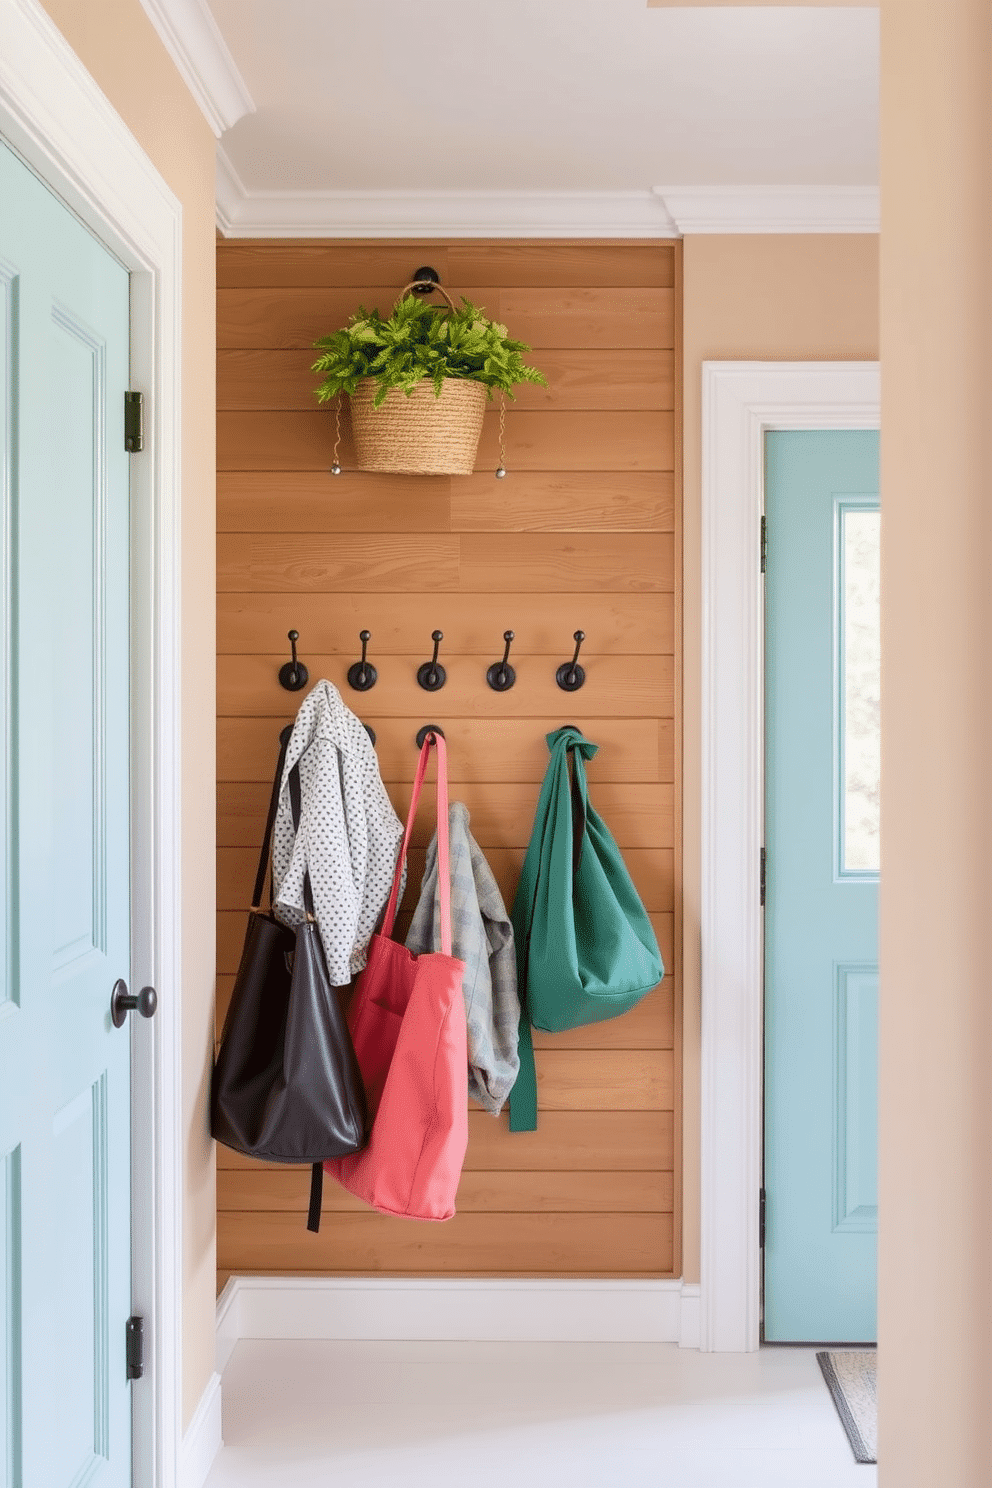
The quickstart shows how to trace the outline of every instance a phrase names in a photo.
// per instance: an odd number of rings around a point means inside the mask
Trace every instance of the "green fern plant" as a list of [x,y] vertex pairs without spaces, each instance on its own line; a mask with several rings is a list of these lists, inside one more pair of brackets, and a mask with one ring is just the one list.
[[509,337],[506,327],[487,318],[484,311],[466,299],[455,309],[426,302],[411,293],[399,302],[388,318],[361,306],[345,327],[313,343],[323,351],[311,368],[324,376],[315,393],[322,404],[342,393],[353,394],[362,380],[370,377],[377,385],[373,403],[378,408],[391,388],[400,388],[409,396],[420,382],[430,380],[438,397],[445,379],[471,380],[485,385],[489,399],[496,388],[513,399],[513,386],[526,382],[547,385],[545,376],[535,368],[525,364],[521,356],[531,348]]

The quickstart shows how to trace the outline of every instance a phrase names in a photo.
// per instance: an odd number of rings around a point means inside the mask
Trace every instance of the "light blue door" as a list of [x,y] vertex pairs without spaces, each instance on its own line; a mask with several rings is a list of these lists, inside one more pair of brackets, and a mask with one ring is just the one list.
[[872,431],[772,433],[766,436],[766,829],[765,998],[765,1166],[764,1337],[776,1341],[870,1341],[876,1334],[878,881],[879,853],[879,559],[878,435]]
[[125,1363],[125,1327],[130,1309],[130,1163],[129,1028],[113,1028],[108,1010],[114,981],[129,976],[129,473],[123,438],[123,399],[129,359],[128,274],[4,145],[0,145],[0,601],[3,607],[4,741],[0,796],[0,876],[3,984],[0,993],[0,1441],[0,1480],[6,1488],[122,1488],[131,1481],[131,1410]]

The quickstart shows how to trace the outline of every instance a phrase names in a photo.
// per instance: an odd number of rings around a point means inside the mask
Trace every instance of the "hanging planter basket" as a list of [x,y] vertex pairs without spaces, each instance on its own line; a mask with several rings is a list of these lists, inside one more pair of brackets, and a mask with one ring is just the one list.
[[[460,309],[440,283],[436,271],[425,266],[398,296],[389,319],[361,308],[342,329],[314,343],[323,353],[311,369],[326,375],[316,394],[321,403],[336,399],[336,433],[331,474],[339,475],[342,399],[348,396],[357,469],[368,472],[437,475],[471,475],[474,471],[486,404],[494,390],[499,392],[499,431],[500,463],[495,476],[505,476],[505,398],[517,382],[546,383],[543,373],[523,363],[521,354],[529,349],[463,297]],[[414,297],[437,291],[447,303],[446,307],[418,305]]]
[[430,379],[417,384],[409,395],[399,388],[391,389],[378,409],[372,405],[377,386],[373,379],[362,379],[351,399],[352,430],[358,469],[371,472],[466,475],[473,473],[487,399],[486,386],[472,380],[445,378],[438,396]]

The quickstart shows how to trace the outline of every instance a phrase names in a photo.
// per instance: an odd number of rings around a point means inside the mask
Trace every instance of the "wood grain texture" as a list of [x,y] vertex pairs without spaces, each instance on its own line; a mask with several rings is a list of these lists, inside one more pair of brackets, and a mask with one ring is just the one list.
[[450,524],[453,531],[484,532],[582,532],[668,532],[674,530],[674,475],[671,471],[535,472],[516,469],[495,489],[490,471],[451,479]]
[[612,533],[525,534],[505,532],[496,543],[486,534],[465,534],[459,537],[459,587],[475,592],[564,594],[573,591],[671,591],[674,587],[674,543],[670,534]]
[[[431,593],[428,623],[416,611],[407,592],[265,592],[240,590],[218,593],[218,651],[221,657],[249,653],[282,656],[289,628],[299,629],[302,651],[356,660],[360,652],[359,631],[371,630],[370,659],[392,656],[418,657],[433,628],[441,628],[452,649],[478,654],[491,650],[493,659],[502,652],[501,635],[506,628],[515,629],[515,654],[571,655],[571,637],[576,627],[585,630],[584,654],[594,656],[675,654],[674,596],[660,591],[609,593],[584,591],[570,594],[566,604],[550,605],[544,594],[479,594]],[[345,700],[360,711],[376,700],[378,689],[364,695],[349,691]],[[287,713],[292,700],[286,695]]]
[[[565,1170],[521,1172],[464,1171],[456,1199],[458,1213],[620,1213],[671,1213],[673,1202],[673,1176],[671,1172],[578,1172]],[[310,1169],[269,1166],[256,1169],[229,1169],[218,1171],[217,1208],[229,1212],[280,1211],[306,1215],[309,1201]],[[325,1184],[323,1213],[367,1212],[367,1207],[335,1182]]]
[[[481,782],[542,782],[547,768],[548,754],[544,731],[572,722],[601,747],[599,752],[589,763],[587,772],[592,790],[598,781],[645,782],[674,780],[674,722],[669,719],[604,718],[586,715],[577,705],[581,692],[566,699],[555,716],[535,727],[534,719],[519,720],[495,712],[485,719],[464,719],[450,713],[442,703],[444,694],[425,695],[422,708],[408,719],[394,719],[375,712],[375,690],[358,709],[361,718],[373,726],[377,734],[376,751],[382,778],[397,782],[412,782],[417,764],[416,732],[427,721],[446,729],[451,786],[469,786]],[[295,710],[288,693],[286,711],[277,718],[217,718],[218,778],[225,781],[271,781],[278,754],[278,734],[283,725],[293,720]],[[471,793],[464,797],[471,808]],[[500,748],[493,749],[494,736]]]
[[[639,783],[607,782],[597,788],[594,804],[621,848],[674,845],[673,785],[662,782]],[[526,847],[531,836],[539,790],[537,784],[483,782],[473,787],[470,814],[470,830],[481,847]],[[218,787],[217,840],[218,847],[249,847],[256,850],[260,844],[270,793],[269,784],[257,782],[221,782]],[[436,807],[424,794],[419,802],[412,845],[425,847],[435,831]],[[409,805],[409,788],[400,782],[386,782],[396,812],[404,819]]]
[[[674,716],[674,658],[670,656],[647,657],[608,657],[589,654],[582,660],[587,674],[583,700],[605,715],[651,718]],[[277,681],[283,655],[228,655],[218,673],[218,716],[281,716],[285,710],[285,691]],[[564,658],[561,654],[541,655],[517,651],[514,644],[510,660],[517,674],[511,702],[516,717],[543,720],[552,715],[561,695],[554,676]],[[416,713],[426,695],[417,682],[417,668],[433,654],[429,636],[420,652],[409,656],[386,656],[377,661],[378,678],[374,692],[379,716],[410,717]],[[446,675],[445,691],[458,698],[462,718],[491,716],[497,696],[486,681],[487,668],[502,655],[502,644],[497,657],[492,651],[478,655],[450,654],[441,646]],[[313,676],[329,679],[345,694],[348,690],[347,673],[352,659],[307,651],[306,662]],[[361,693],[354,700],[365,709]]]
[[624,241],[619,253],[617,243],[521,241],[451,243],[447,249],[449,274],[468,290],[474,285],[495,283],[510,287],[594,287],[671,288],[674,284],[674,245],[670,242],[637,244]]
[[405,240],[399,243],[304,242],[294,240],[226,241],[218,255],[217,288],[327,287],[374,283],[402,288],[414,268],[428,261],[438,270],[446,286],[451,276],[464,286],[484,285],[644,287],[671,288],[674,283],[675,244],[664,240],[650,243],[511,240],[443,243],[435,240]]
[[673,414],[666,412],[603,411],[590,418],[586,412],[507,410],[505,422],[505,458],[500,458],[498,410],[486,411],[474,471],[489,474],[501,463],[512,473],[532,471],[672,471],[674,459]]
[[[498,1118],[470,1105],[468,1121],[469,1139],[464,1171],[530,1172],[535,1171],[674,1171],[676,1160],[672,1111],[633,1112],[625,1111],[603,1112],[552,1111],[541,1113],[537,1131],[516,1133],[510,1131],[506,1112]],[[271,1171],[271,1167],[218,1144],[216,1148],[218,1172],[229,1169]]]
[[307,471],[228,471],[218,473],[218,531],[399,532],[603,531],[670,532],[674,530],[674,475],[671,471],[571,472],[512,471],[511,477],[498,484],[491,470],[464,477],[419,477],[412,492],[408,477],[345,470],[335,479],[324,469]]
[[[539,351],[546,348],[673,349],[676,300],[671,288],[615,287],[517,287],[501,290],[473,284],[471,297],[489,316],[510,326],[513,336],[533,349],[529,360],[540,367]],[[218,348],[295,349],[310,352],[315,342],[339,329],[362,306],[388,316],[399,288],[368,285],[351,287],[219,288],[217,292]],[[457,301],[463,289],[455,283],[448,288]]]
[[412,593],[457,588],[459,572],[459,537],[421,537],[394,533],[322,535],[289,533],[226,533],[218,538],[217,579],[219,590],[292,590],[323,592],[328,589],[373,586]]
[[217,259],[217,288],[313,288],[373,283],[403,287],[414,268],[428,262],[437,269],[446,284],[449,270],[448,248],[434,239],[391,242],[304,241],[294,239],[257,241],[247,240],[225,242],[219,249]]
[[[673,853],[669,847],[626,849],[624,861],[646,910],[671,913],[674,903]],[[217,849],[217,906],[219,911],[248,909],[257,865],[257,852],[254,848],[227,847]],[[525,853],[525,847],[490,847],[485,854],[505,903],[511,903],[517,887]],[[412,885],[422,882],[426,849],[412,848],[408,857],[408,872]]]
[[670,1274],[673,1250],[670,1214],[524,1214],[460,1213],[444,1224],[419,1224],[369,1212],[329,1214],[318,1235],[309,1235],[301,1215],[268,1211],[222,1213],[218,1215],[217,1258],[220,1269],[355,1275],[412,1273],[538,1275],[575,1274]]
[[[238,966],[247,918],[247,911],[223,909],[217,915],[217,1032],[228,1008],[233,978]],[[629,1019],[634,1018],[634,1013],[627,1013],[622,1018],[596,1025],[596,1034],[575,1030],[571,1034],[556,1034],[563,1047],[612,1049],[638,1048],[638,1040],[628,1036]],[[649,916],[668,975],[661,984],[667,998],[670,993],[677,1007],[674,974],[675,966],[674,911],[662,912],[657,911]],[[409,911],[397,918],[397,939],[404,939],[409,928]],[[668,1048],[668,1043],[662,1043],[662,1048]]]
[[[231,242],[218,253],[218,1024],[230,1000],[280,729],[300,703],[275,680],[293,628],[312,679],[325,676],[377,734],[377,758],[396,810],[404,816],[417,757],[414,735],[429,720],[447,730],[453,798],[464,800],[507,904],[512,902],[548,757],[544,734],[570,721],[601,746],[588,771],[592,799],[614,833],[655,926],[668,974],[624,1017],[554,1035],[535,1032],[541,1110],[536,1133],[515,1133],[474,1106],[458,1216],[447,1225],[415,1225],[372,1214],[335,1188],[319,1238],[305,1233],[306,1173],[253,1163],[219,1148],[219,1273],[273,1271],[339,1274],[670,1275],[677,1262],[680,1189],[679,790],[676,776],[680,730],[680,247],[675,243],[457,241],[441,243]],[[348,403],[342,408],[339,478],[328,475],[335,438],[334,408],[314,406],[313,340],[341,325],[360,303],[387,310],[417,263],[434,263],[453,294],[466,293],[529,344],[549,386],[523,388],[505,418],[507,479],[497,482],[499,411],[487,411],[474,476],[422,478],[371,475],[354,470]],[[430,789],[418,814],[399,938],[406,933],[434,820]],[[444,631],[445,689],[427,694],[414,681],[435,627]],[[574,629],[584,630],[585,687],[571,695],[555,686],[555,668],[570,657]],[[371,692],[355,694],[345,681],[365,627],[380,680]],[[498,695],[484,681],[510,627],[517,686]]]
[[518,287],[502,289],[497,300],[499,321],[513,327],[513,335],[533,349],[533,363],[540,365],[540,351],[546,348],[584,347],[672,349],[675,341],[675,301],[672,289],[647,289],[639,287],[578,288]]
[[[675,1021],[674,1010],[677,991],[673,977],[667,978],[632,1009],[621,1017],[555,1034],[534,1030],[534,1047],[543,1048],[583,1050],[662,1050],[675,1048]],[[233,988],[234,974],[226,973],[217,975],[216,991],[215,1043],[219,1043]],[[401,941],[410,927],[408,918],[399,921],[396,936]],[[224,912],[217,919],[232,922],[237,918],[233,913]],[[240,939],[233,950],[233,955],[240,955]],[[233,935],[237,935],[237,927],[232,923],[230,928]],[[243,931],[245,920],[243,915],[239,921]],[[671,917],[655,916],[659,919]]]
[[561,594],[594,590],[667,592],[674,588],[674,543],[668,534],[504,534],[498,544],[481,534],[437,535],[429,538],[387,533],[354,534],[226,533],[218,537],[217,578],[219,590],[243,592],[246,586],[261,592],[281,592],[288,588],[318,592],[372,585],[388,590],[419,593],[460,589],[468,592]]
[[[611,350],[570,348],[541,351],[540,366],[548,385],[524,384],[515,389],[510,408],[524,410],[672,410],[674,406],[674,352],[652,348]],[[313,410],[316,406],[316,388],[322,378],[311,369],[316,354],[313,348],[285,350],[233,348],[218,351],[218,410]]]
[[[510,409],[506,415],[504,464],[511,471],[671,471],[673,467],[673,417],[671,413],[608,410],[591,419],[586,412]],[[329,409],[298,410],[294,408],[256,411],[229,410],[217,414],[217,471],[330,471],[336,438],[335,414]],[[491,474],[499,462],[499,413],[495,408],[485,413],[475,470]],[[355,469],[355,455],[348,422],[343,419],[339,461],[345,471]]]
[[451,530],[451,477],[419,477],[414,500],[409,489],[409,477],[351,471],[333,479],[326,468],[308,471],[219,471],[217,481],[217,525],[219,533],[274,532],[318,533],[351,532],[424,534]]

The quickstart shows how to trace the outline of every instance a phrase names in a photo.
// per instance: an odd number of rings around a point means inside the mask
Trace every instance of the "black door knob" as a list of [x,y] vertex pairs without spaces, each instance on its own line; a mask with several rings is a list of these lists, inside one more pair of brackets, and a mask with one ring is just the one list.
[[118,1028],[122,1027],[130,1011],[135,1010],[145,1019],[153,1016],[157,1007],[157,995],[154,988],[150,986],[143,987],[138,994],[130,994],[124,979],[118,979],[112,991],[110,1010],[113,1024]]

